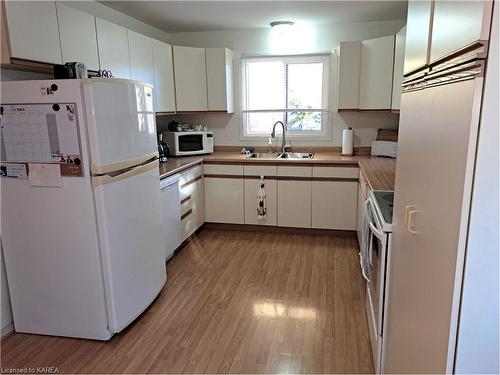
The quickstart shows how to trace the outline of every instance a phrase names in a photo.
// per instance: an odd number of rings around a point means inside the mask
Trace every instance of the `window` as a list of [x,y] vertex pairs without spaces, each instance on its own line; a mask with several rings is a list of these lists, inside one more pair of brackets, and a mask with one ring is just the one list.
[[329,55],[321,55],[309,56],[270,57],[248,58],[243,60],[243,138],[262,137],[269,137],[273,124],[277,121],[281,121],[286,125],[288,137],[299,138],[315,137],[324,138],[328,136],[328,113],[329,101],[328,97],[329,75]]

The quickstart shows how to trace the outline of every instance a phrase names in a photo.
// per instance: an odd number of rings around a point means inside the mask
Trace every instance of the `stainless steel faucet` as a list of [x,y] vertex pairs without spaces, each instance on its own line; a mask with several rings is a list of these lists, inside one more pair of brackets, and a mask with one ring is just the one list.
[[285,153],[286,145],[286,137],[285,135],[286,131],[286,127],[282,121],[278,121],[274,123],[271,135],[272,139],[276,137],[275,128],[278,123],[282,125],[283,130],[282,141],[282,147],[281,152],[284,153]]

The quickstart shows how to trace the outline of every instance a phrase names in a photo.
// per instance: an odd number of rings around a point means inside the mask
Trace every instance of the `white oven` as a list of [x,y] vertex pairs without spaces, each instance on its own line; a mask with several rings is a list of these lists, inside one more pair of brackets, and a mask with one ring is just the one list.
[[213,132],[209,131],[187,131],[183,132],[164,132],[164,139],[168,146],[170,155],[179,156],[193,155],[213,153],[214,149]]
[[369,196],[365,203],[364,218],[364,226],[363,241],[361,253],[362,258],[361,262],[364,267],[363,274],[367,281],[366,305],[366,309],[369,326],[372,351],[375,369],[376,374],[380,372],[382,346],[384,307],[386,273],[388,253],[390,249],[392,218],[392,210],[393,192],[383,191],[370,191]]

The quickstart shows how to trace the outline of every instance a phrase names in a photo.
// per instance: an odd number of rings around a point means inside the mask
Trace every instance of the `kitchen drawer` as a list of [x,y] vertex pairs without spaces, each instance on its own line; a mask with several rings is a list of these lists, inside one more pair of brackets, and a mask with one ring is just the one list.
[[204,164],[204,173],[208,175],[230,175],[243,176],[243,164]]
[[191,190],[189,195],[184,198],[181,198],[181,210],[182,242],[203,224],[205,220],[204,195],[204,179],[198,179],[195,183],[191,184],[183,190],[189,189]]
[[278,165],[277,172],[278,176],[295,177],[312,177],[312,166],[292,166]]
[[193,188],[189,194],[184,194],[186,195],[182,198],[181,196],[181,214],[183,214],[189,210],[190,209],[192,209],[195,204],[197,193],[196,184],[193,184]]
[[337,167],[329,166],[314,165],[313,168],[313,177],[337,178],[350,178],[357,179],[359,175],[358,167],[345,167],[341,166]]
[[185,170],[181,172],[180,185],[181,188],[186,184],[190,182],[196,178],[197,177],[203,175],[203,166],[204,165],[200,164]]
[[276,176],[277,174],[277,165],[244,165],[244,175],[247,176]]
[[181,215],[181,219],[182,235],[181,234],[182,241],[186,240],[197,228],[197,216],[194,211],[191,209]]

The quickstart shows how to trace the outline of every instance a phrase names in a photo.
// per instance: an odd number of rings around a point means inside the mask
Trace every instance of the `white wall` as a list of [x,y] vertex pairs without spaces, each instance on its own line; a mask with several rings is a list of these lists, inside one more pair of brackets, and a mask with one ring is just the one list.
[[[159,117],[157,121],[160,129],[164,129],[167,123],[172,119],[194,123],[202,123],[215,132],[215,145],[265,145],[266,141],[258,142],[241,141],[240,137],[242,124],[241,106],[240,99],[241,95],[240,72],[240,60],[242,54],[276,54],[287,52],[280,50],[276,50],[271,35],[271,29],[260,29],[256,30],[243,30],[173,33],[168,36],[172,44],[177,45],[200,47],[227,47],[235,51],[235,82],[234,86],[235,98],[235,112],[232,116],[228,114],[194,115]],[[405,24],[404,20],[394,21],[336,24],[307,29],[292,47],[290,53],[304,53],[329,52],[337,49],[340,41],[362,40],[387,35],[396,34]],[[381,113],[337,113],[333,104],[337,102],[337,57],[333,54],[332,61],[332,77],[331,90],[332,110],[329,126],[332,126],[332,139],[326,141],[292,142],[297,145],[332,146],[340,146],[342,129],[351,125],[355,131],[355,146],[370,146],[375,137],[377,128],[397,128],[399,118],[397,114]]]
[[498,374],[500,370],[499,359],[499,294],[499,226],[499,101],[499,28],[498,7],[495,6],[488,61],[485,82],[481,123],[479,133],[478,149],[475,170],[467,249],[465,263],[463,287],[456,353],[455,372],[463,374],[484,373]]

